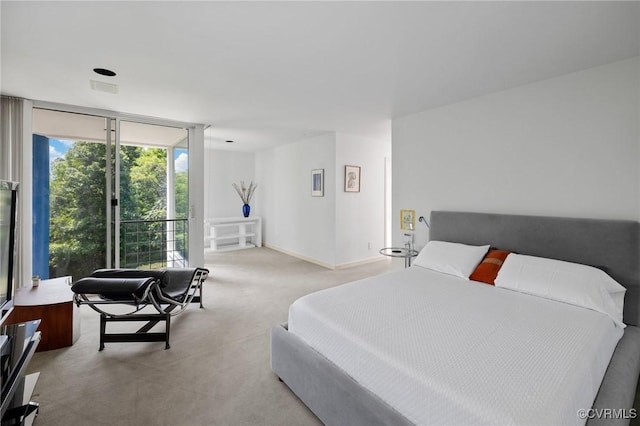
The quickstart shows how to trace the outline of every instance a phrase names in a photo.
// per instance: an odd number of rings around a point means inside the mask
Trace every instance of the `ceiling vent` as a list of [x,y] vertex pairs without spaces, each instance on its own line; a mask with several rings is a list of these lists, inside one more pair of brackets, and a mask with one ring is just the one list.
[[115,94],[119,93],[119,89],[118,85],[114,84],[101,82],[93,80],[90,80],[90,85],[92,90],[100,91]]

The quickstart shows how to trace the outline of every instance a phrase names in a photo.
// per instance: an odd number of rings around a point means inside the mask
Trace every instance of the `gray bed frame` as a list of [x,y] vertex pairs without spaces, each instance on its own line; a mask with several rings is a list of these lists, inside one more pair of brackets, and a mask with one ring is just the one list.
[[[626,288],[624,318],[627,327],[615,350],[593,405],[595,409],[630,410],[633,406],[640,368],[640,222],[632,221],[605,220],[458,212],[433,211],[430,220],[430,239],[477,245],[490,244],[494,247],[530,255],[552,258],[595,266],[603,269]],[[271,368],[288,387],[306,404],[323,423],[330,425],[407,425],[412,424],[400,413],[352,379],[349,375],[288,330],[286,324],[273,327],[271,335]],[[624,425],[630,423],[628,417],[615,419],[589,419],[587,425]]]

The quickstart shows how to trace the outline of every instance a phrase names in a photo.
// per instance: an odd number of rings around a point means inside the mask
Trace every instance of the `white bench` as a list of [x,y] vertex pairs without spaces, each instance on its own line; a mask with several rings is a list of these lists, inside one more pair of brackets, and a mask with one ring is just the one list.
[[262,246],[262,224],[261,217],[229,217],[225,218],[213,218],[205,220],[205,229],[209,228],[209,235],[205,236],[205,245],[210,250],[221,251],[236,250]]

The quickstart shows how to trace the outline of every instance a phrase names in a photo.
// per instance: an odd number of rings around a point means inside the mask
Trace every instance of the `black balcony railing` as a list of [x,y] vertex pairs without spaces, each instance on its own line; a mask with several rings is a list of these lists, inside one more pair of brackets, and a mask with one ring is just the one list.
[[188,251],[188,219],[168,219],[166,220],[129,220],[121,221],[121,250],[120,268],[151,269],[162,267],[187,267]]

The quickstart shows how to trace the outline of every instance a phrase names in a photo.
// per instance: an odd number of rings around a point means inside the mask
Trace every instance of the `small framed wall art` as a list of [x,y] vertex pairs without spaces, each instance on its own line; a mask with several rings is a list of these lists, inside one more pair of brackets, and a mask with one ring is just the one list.
[[415,210],[400,210],[400,225],[401,230],[408,230],[412,231],[415,230]]
[[345,165],[345,181],[344,192],[360,192],[361,167],[357,166]]
[[324,169],[314,169],[311,173],[311,195],[315,197],[324,197]]

